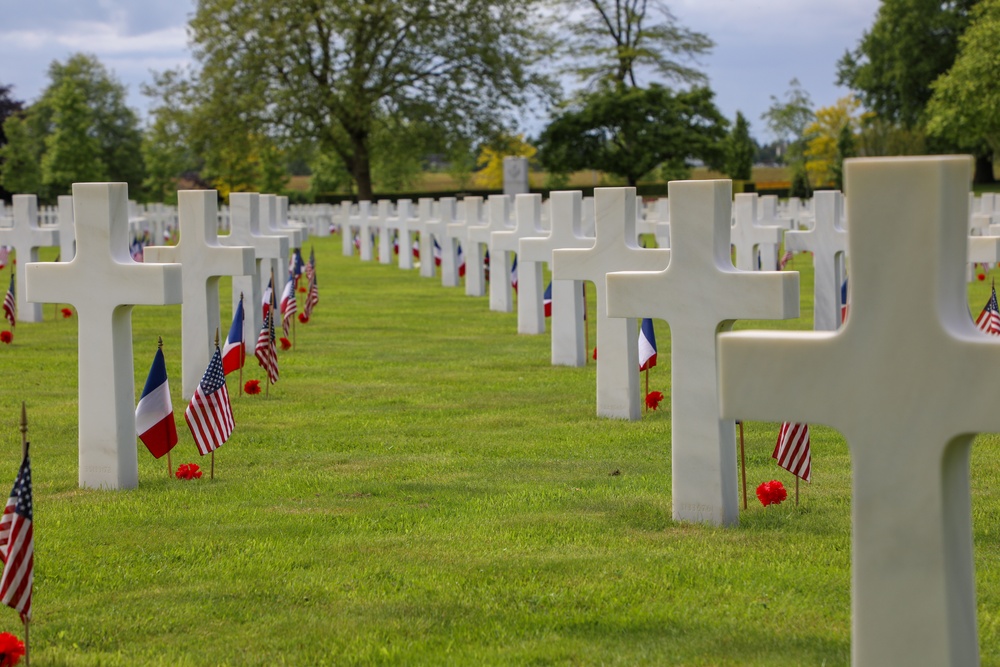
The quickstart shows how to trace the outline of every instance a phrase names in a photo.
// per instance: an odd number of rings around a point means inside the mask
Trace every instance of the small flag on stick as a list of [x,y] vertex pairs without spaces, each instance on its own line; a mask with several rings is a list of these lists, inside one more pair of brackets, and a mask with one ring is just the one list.
[[226,442],[234,430],[234,421],[222,366],[221,352],[217,346],[204,375],[196,390],[185,412],[185,418],[200,454],[205,455],[212,452]]
[[550,281],[544,292],[543,297],[544,317],[551,317],[552,313],[552,282]]
[[4,315],[10,324],[12,328],[16,325],[16,304],[15,281],[15,276],[12,268],[9,287],[4,299],[3,306]]
[[983,332],[995,335],[1000,335],[1000,308],[998,304],[994,283],[992,287],[991,297],[976,321],[977,327]]
[[164,358],[162,351],[162,338],[159,344],[137,407],[135,413],[137,435],[153,456],[158,459],[169,452],[178,441]]
[[244,317],[243,296],[242,293],[223,349],[223,371],[225,375],[243,368],[245,361],[245,349],[243,337],[244,325]]
[[30,619],[33,582],[33,511],[30,460],[25,444],[23,460],[0,522],[0,559],[4,564],[2,575],[0,575],[0,600],[20,613],[22,622],[26,623]]
[[784,422],[781,427],[772,457],[777,460],[779,466],[787,470],[797,477],[806,481],[811,480],[811,466],[810,435],[808,425],[802,423]]
[[639,351],[640,371],[645,371],[656,366],[657,360],[657,347],[651,318],[642,318],[638,344]]

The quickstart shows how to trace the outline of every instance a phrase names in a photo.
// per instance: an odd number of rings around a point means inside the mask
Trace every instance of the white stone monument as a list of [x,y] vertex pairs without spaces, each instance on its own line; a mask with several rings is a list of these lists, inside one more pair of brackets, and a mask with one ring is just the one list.
[[393,214],[393,204],[390,200],[384,199],[377,202],[376,222],[375,227],[378,239],[378,262],[382,264],[391,264],[392,260],[392,236],[389,232],[389,219]]
[[135,488],[138,483],[138,470],[135,419],[135,396],[131,322],[132,305],[163,305],[180,303],[182,294],[180,265],[146,265],[132,261],[129,251],[126,183],[97,183],[73,185],[74,214],[78,252],[70,262],[26,264],[27,298],[40,303],[70,303],[76,308],[78,316],[79,412],[79,483],[81,487],[104,488]]
[[798,273],[736,270],[730,258],[731,181],[727,180],[677,181],[669,184],[672,240],[669,266],[657,273],[620,272],[607,277],[609,313],[615,317],[651,317],[665,320],[670,324],[671,356],[671,434],[673,517],[678,520],[735,525],[739,518],[734,422],[719,417],[716,351],[716,333],[730,329],[736,319],[785,319],[798,316]]
[[17,260],[15,268],[16,279],[17,320],[21,322],[40,322],[42,318],[41,304],[29,302],[26,293],[25,268],[28,262],[38,262],[38,248],[59,245],[58,231],[54,229],[40,228],[36,195],[13,195],[13,225],[9,228],[0,228],[0,244],[11,246],[15,250]]
[[486,283],[484,269],[484,254],[482,244],[488,244],[492,231],[488,221],[483,223],[483,216],[482,197],[465,197],[463,200],[465,217],[463,246],[466,263],[466,295],[477,297],[486,295]]
[[[543,302],[542,265],[538,261],[518,258],[518,297],[517,302],[518,324],[518,333],[533,334],[544,333],[545,329]],[[513,229],[493,233],[491,246],[496,253],[518,252],[520,239],[538,237],[545,232],[541,226],[541,194],[520,194],[515,197],[515,225]],[[509,295],[510,289],[510,271],[508,269],[507,289]]]
[[[262,305],[264,288],[270,280],[270,268],[274,261],[282,261],[289,256],[288,236],[262,234],[260,230],[259,197],[258,193],[230,193],[230,235],[217,237],[219,244],[229,247],[250,247],[254,249],[255,270],[251,276],[232,276],[232,306],[235,313],[241,293],[245,296],[244,313],[244,342],[252,348],[263,325]],[[283,274],[275,274],[276,283]],[[264,275],[265,267],[269,274]]]
[[218,242],[217,190],[187,190],[178,192],[179,225],[180,237],[176,246],[149,246],[144,249],[144,263],[179,263],[182,268],[182,393],[185,399],[191,399],[204,374],[215,348],[215,337],[217,330],[222,337],[226,333],[221,329],[218,285],[220,276],[251,276],[256,269],[254,247],[225,247]]
[[815,215],[812,229],[785,232],[785,245],[787,250],[813,252],[814,278],[814,331],[836,331],[841,323],[841,311],[840,294],[845,276],[845,257],[847,250],[847,230],[842,226],[843,216],[843,195],[838,191],[819,191],[814,196]]
[[847,160],[845,166],[851,266],[851,316],[837,332],[744,332],[724,334],[719,339],[722,416],[826,424],[841,431],[850,449],[852,469],[852,664],[859,667],[890,665],[978,665],[978,654],[969,471],[970,448],[976,433],[1000,431],[1000,413],[996,409],[995,375],[1000,366],[1000,343],[976,329],[969,312],[964,274],[968,226],[968,194],[973,162],[967,155]]
[[419,203],[421,211],[419,217],[428,219],[424,226],[428,248],[426,258],[424,254],[423,235],[421,237],[421,270],[425,261],[431,265],[431,277],[435,266],[434,251],[434,241],[438,246],[441,259],[440,266],[441,282],[443,287],[458,287],[460,282],[458,259],[458,240],[449,233],[449,226],[453,224],[456,218],[456,198],[446,197],[436,201],[429,199],[421,199]]
[[742,193],[735,195],[734,215],[731,235],[732,243],[736,250],[736,268],[746,271],[757,270],[773,271],[777,268],[778,250],[782,236],[782,228],[773,226],[759,226],[757,210],[758,195],[754,193]]
[[594,283],[596,296],[597,394],[597,416],[634,420],[641,418],[641,401],[639,384],[638,337],[638,322],[633,318],[609,318],[606,274],[625,270],[654,271],[666,268],[672,251],[664,249],[643,249],[639,247],[635,231],[636,203],[635,188],[597,188],[595,192],[595,215],[596,237],[593,248],[554,249],[552,273],[554,279],[588,280]]
[[497,249],[493,244],[496,232],[513,231],[510,212],[513,197],[505,195],[491,195],[488,200],[487,211],[487,222],[485,226],[468,230],[470,240],[474,243],[483,243],[490,255],[489,309],[496,312],[513,312],[513,292],[510,279],[512,261],[509,251]]
[[529,192],[529,164],[527,158],[518,156],[505,156],[503,159],[503,194],[509,196],[524,194]]
[[[551,330],[551,364],[580,367],[586,364],[586,343],[582,281],[552,279]],[[558,249],[571,248],[593,248],[594,238],[583,232],[582,193],[578,191],[552,192],[550,199],[550,227],[548,235],[521,239],[519,243],[519,256],[522,261],[548,263],[551,271],[553,252]]]

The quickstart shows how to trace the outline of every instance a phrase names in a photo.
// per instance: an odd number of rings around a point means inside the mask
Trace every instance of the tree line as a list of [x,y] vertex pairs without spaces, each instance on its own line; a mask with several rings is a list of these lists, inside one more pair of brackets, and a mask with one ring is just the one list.
[[[9,192],[33,192],[50,201],[78,180],[128,181],[131,191],[151,200],[171,200],[180,177],[228,191],[281,191],[290,172],[310,173],[313,193],[348,189],[362,198],[407,187],[434,155],[460,180],[476,169],[477,155],[488,174],[504,154],[527,154],[549,173],[550,187],[560,187],[574,170],[593,169],[617,175],[632,185],[651,177],[683,179],[698,162],[745,181],[756,160],[766,155],[791,167],[794,194],[807,195],[811,187],[840,186],[841,163],[849,156],[971,151],[978,157],[977,179],[992,179],[992,158],[1000,144],[1000,114],[989,66],[1000,54],[1000,0],[883,0],[873,24],[836,65],[837,81],[854,92],[831,107],[814,109],[808,94],[794,79],[760,119],[777,140],[769,147],[757,145],[741,112],[731,123],[719,111],[698,60],[715,46],[709,36],[683,27],[662,0],[369,0],[200,0],[188,26],[195,66],[155,73],[143,90],[151,102],[145,126],[125,102],[125,89],[94,56],[79,53],[49,67],[49,86],[30,106],[15,99],[9,86],[0,86],[0,185]],[[526,141],[519,135],[525,112],[548,113],[542,132]]]

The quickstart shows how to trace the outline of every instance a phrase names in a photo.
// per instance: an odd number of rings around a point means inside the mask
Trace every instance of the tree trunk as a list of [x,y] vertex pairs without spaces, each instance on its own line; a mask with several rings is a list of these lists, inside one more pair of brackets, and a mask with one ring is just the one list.
[[373,201],[373,195],[370,159],[367,142],[368,137],[367,133],[352,134],[351,141],[353,153],[353,159],[351,163],[351,173],[357,187],[357,196],[360,201]]
[[993,157],[992,153],[988,153],[987,155],[976,155],[974,183],[981,184],[996,183],[993,173]]

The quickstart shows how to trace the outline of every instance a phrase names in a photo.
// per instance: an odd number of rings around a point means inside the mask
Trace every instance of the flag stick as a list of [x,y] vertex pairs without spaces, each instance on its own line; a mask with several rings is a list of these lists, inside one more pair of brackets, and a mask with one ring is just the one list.
[[799,478],[796,474],[795,479],[795,501],[797,507],[799,504]]
[[[173,472],[172,469],[172,463],[169,449],[167,453],[168,473],[168,479],[170,478]],[[158,350],[162,352],[163,343],[162,336],[158,336]],[[165,421],[163,427],[167,435],[167,440],[169,443],[169,428]]]
[[167,452],[168,475],[168,480],[172,475],[173,473],[172,468],[172,464],[170,451]]
[[[22,400],[20,429],[22,440],[22,458],[27,457],[28,446],[27,433],[28,429],[26,411],[26,405]],[[22,615],[22,619],[24,626],[24,631],[25,665],[30,666],[29,639],[29,626],[30,620]]]
[[742,486],[743,508],[747,510],[747,495],[746,472],[744,437],[744,431],[743,422],[741,419],[738,423],[739,427],[740,445],[741,468],[742,474]]
[[[645,395],[648,396],[649,392],[649,368],[645,368]],[[644,399],[644,411],[648,411],[648,404]]]
[[[242,375],[243,365],[245,362],[245,353],[246,355],[245,342],[243,339],[245,328],[241,321],[241,365],[239,369],[239,395],[242,396],[243,392],[243,386]],[[241,290],[240,303],[242,305],[244,297],[243,293]]]
[[210,479],[214,480],[214,449],[211,453],[210,474]]

